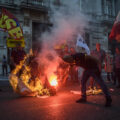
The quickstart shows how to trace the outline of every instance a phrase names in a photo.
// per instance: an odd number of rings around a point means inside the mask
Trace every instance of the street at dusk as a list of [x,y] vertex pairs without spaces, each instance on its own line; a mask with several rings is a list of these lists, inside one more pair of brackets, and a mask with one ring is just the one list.
[[0,0],[0,120],[120,120],[120,0]]
[[119,120],[120,116],[119,111],[120,113],[120,106],[119,102],[120,98],[120,91],[117,90],[112,92],[112,96],[113,100],[112,106],[108,108],[104,107],[104,104],[105,100],[103,95],[98,95],[88,96],[88,102],[86,103],[76,103],[75,101],[80,98],[80,95],[78,94],[73,94],[69,91],[73,90],[77,91],[80,89],[78,85],[75,84],[75,85],[64,88],[64,90],[58,92],[57,95],[48,97],[45,96],[41,97],[20,97],[12,92],[10,89],[3,88],[3,92],[0,92],[0,120],[26,120],[73,120]]

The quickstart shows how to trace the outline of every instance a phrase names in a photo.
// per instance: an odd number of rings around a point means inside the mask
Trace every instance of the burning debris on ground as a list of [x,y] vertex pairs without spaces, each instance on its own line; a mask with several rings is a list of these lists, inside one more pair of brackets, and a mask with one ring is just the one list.
[[14,69],[10,75],[10,82],[12,86],[14,91],[19,94],[23,96],[32,96],[43,95],[47,95],[54,94],[51,91],[52,87],[51,89],[52,86],[50,86],[47,78],[44,74],[44,66],[39,66],[36,60],[35,61],[36,57],[33,54],[31,50],[30,53],[25,57],[23,61],[21,61],[19,65],[16,66],[15,71]]

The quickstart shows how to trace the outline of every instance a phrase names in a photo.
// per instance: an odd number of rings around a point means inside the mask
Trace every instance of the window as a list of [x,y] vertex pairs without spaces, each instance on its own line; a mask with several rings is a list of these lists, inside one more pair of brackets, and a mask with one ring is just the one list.
[[107,6],[107,9],[108,15],[112,15],[112,1],[111,0],[107,0],[106,2]]
[[61,3],[61,1],[59,0],[54,0],[54,4],[56,5],[60,5]]
[[0,46],[5,46],[6,45],[6,41],[7,37],[7,35],[6,37],[7,33],[1,31],[0,34]]
[[29,26],[29,21],[30,23],[29,19],[30,18],[24,18],[24,26]]

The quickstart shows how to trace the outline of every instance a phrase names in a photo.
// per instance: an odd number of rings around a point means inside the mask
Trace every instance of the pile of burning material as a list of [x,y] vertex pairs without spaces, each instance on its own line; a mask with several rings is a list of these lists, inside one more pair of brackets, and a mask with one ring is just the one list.
[[88,89],[86,93],[88,95],[95,95],[103,93],[102,90],[103,89],[96,89],[96,87],[93,88],[95,89],[91,89],[90,87],[89,91]]
[[56,94],[56,90],[54,86],[56,86],[58,84],[56,79],[54,78],[55,79],[50,79],[51,83],[51,86],[46,77],[47,76],[41,77],[41,73],[42,69],[41,71],[42,68],[38,66],[39,65],[35,62],[34,58],[35,59],[33,55],[32,51],[27,55],[25,56],[24,60],[20,62],[20,64],[16,66],[16,67],[12,72],[9,77],[10,80],[9,80],[12,87],[14,91],[15,92],[22,96],[36,96],[41,95],[39,96],[44,95],[52,95]]
[[[97,88],[93,89],[90,89],[86,91],[86,94],[89,95],[97,95],[103,93],[101,89],[95,89]],[[74,94],[80,94],[81,96],[81,91],[75,91],[71,90],[70,92]]]

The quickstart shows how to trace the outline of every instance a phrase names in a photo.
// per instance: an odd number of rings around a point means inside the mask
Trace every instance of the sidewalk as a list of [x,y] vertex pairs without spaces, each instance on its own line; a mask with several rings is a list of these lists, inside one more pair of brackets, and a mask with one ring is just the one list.
[[0,74],[0,86],[9,86],[9,79],[8,76],[10,75],[4,76]]
[[[0,82],[3,81],[8,81],[8,80],[9,73],[8,74],[8,75],[4,75],[3,77],[2,72],[2,64],[0,62]],[[8,71],[8,73],[10,71],[9,66],[7,67]]]

